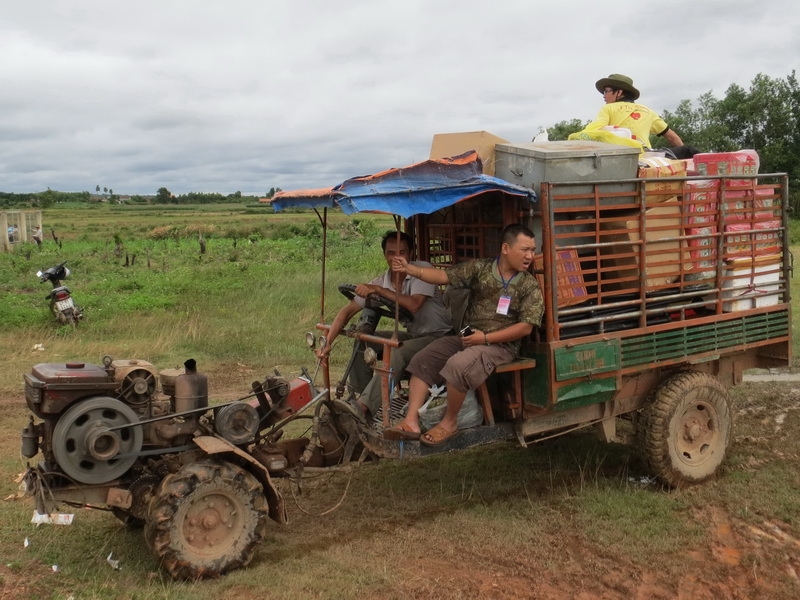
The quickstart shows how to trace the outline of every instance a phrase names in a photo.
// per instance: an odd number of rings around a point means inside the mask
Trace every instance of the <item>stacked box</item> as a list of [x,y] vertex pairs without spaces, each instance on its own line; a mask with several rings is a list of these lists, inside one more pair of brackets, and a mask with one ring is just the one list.
[[[663,158],[642,158],[638,170],[638,178],[642,179],[649,178],[686,177],[686,163],[682,160],[671,160]],[[672,196],[681,193],[681,181],[648,181],[645,185],[647,195],[656,199],[667,199]],[[643,164],[647,166],[640,166]]]
[[733,223],[725,226],[724,253],[724,258],[753,257],[774,254],[780,251],[781,245],[780,231],[781,221],[774,218],[773,212],[757,212],[753,221]]
[[[567,250],[557,250],[555,254],[557,301],[558,306],[562,307],[579,304],[585,301],[588,294],[584,281],[577,251],[573,249]],[[544,263],[543,255],[534,255],[534,267],[541,289],[546,290],[543,279]]]
[[724,276],[722,297],[729,300],[723,303],[723,311],[732,312],[775,305],[779,302],[780,294],[781,264],[779,255],[775,254],[753,259],[737,259],[729,262]]
[[[682,230],[680,208],[677,197],[673,197],[648,209],[645,214],[647,228],[644,235],[645,247],[645,275],[647,288],[662,287],[675,282],[680,276],[683,268],[690,268],[690,256],[680,238]],[[601,280],[622,279],[626,281],[610,282],[603,285],[604,290],[632,290],[638,288],[639,270],[639,213],[631,213],[618,220],[600,223],[600,243],[610,243],[614,245],[601,247],[601,254],[605,257],[600,261],[603,272]]]
[[[759,157],[755,150],[746,149],[733,152],[715,153],[700,153],[693,156],[693,161],[696,169],[700,175],[735,175],[752,176],[758,174],[759,164]],[[745,187],[751,185],[751,181],[746,179],[732,179],[727,181],[728,187]]]
[[693,180],[686,182],[685,195],[687,202],[688,211],[686,234],[690,236],[703,236],[701,237],[691,237],[687,240],[692,260],[691,268],[696,271],[706,271],[715,268],[717,253],[717,242],[716,235],[718,231],[716,224],[716,217],[719,188],[719,180]]

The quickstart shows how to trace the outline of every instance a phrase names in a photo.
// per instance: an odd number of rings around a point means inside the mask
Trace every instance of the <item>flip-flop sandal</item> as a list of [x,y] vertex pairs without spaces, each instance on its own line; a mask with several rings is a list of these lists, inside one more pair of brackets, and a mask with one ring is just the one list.
[[420,436],[419,440],[421,444],[428,446],[438,446],[445,443],[457,433],[458,429],[454,431],[449,431],[445,429],[440,425],[436,425],[435,427]]
[[409,440],[418,440],[420,437],[420,433],[411,431],[405,428],[406,427],[402,424],[393,427],[385,429],[383,433],[385,439],[394,441]]

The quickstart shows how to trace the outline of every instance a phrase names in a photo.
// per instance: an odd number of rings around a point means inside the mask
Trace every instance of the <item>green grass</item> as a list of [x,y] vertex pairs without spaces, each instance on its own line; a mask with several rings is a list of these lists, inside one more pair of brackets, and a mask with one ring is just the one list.
[[[5,323],[0,337],[0,348],[7,359],[0,373],[0,393],[18,392],[22,374],[34,362],[61,362],[71,359],[98,361],[107,353],[117,358],[136,357],[160,366],[179,364],[191,355],[199,361],[200,367],[228,371],[231,363],[266,372],[277,366],[296,372],[312,358],[301,339],[320,319],[321,226],[313,213],[282,215],[266,214],[243,217],[240,211],[188,213],[183,223],[169,222],[180,233],[155,239],[149,234],[160,229],[161,213],[149,209],[127,210],[122,227],[112,206],[45,212],[45,223],[51,223],[62,243],[61,248],[49,238],[41,249],[31,244],[0,255],[0,322]],[[329,322],[345,300],[335,288],[339,283],[367,281],[386,266],[379,247],[380,234],[392,226],[390,218],[350,220],[336,214],[329,231],[325,317]],[[50,290],[35,277],[36,271],[66,259],[73,275],[66,283],[86,315],[76,332],[52,322],[44,297]],[[201,226],[207,230],[205,254],[201,254],[197,236],[183,237],[185,231],[197,231]],[[33,352],[34,344],[43,344],[44,352]],[[247,236],[232,235],[233,228]]]

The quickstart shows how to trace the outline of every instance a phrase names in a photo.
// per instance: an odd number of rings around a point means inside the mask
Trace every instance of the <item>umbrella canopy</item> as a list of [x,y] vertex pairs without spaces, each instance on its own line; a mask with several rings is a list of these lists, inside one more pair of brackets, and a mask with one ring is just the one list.
[[477,152],[471,151],[458,156],[425,161],[401,168],[394,168],[371,175],[351,178],[332,188],[326,188],[278,192],[271,202],[276,212],[290,208],[327,208],[340,207],[344,213],[373,212],[395,214],[405,218],[418,214],[428,214],[483,193],[496,191],[521,197],[530,202],[535,202],[537,198],[533,190],[482,174],[482,165]]

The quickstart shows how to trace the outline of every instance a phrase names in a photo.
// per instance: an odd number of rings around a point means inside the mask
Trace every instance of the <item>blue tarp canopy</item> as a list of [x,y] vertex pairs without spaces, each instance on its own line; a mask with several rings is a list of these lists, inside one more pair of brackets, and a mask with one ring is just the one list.
[[351,178],[332,188],[301,190],[277,193],[271,202],[276,212],[290,208],[328,208],[339,207],[346,215],[362,212],[378,212],[398,215],[406,219],[417,214],[428,214],[483,193],[496,192],[518,196],[529,202],[536,202],[536,196],[533,190],[512,184],[501,179],[482,174],[482,165],[477,152],[472,151],[455,157],[425,161],[407,167],[390,169],[373,175]]

